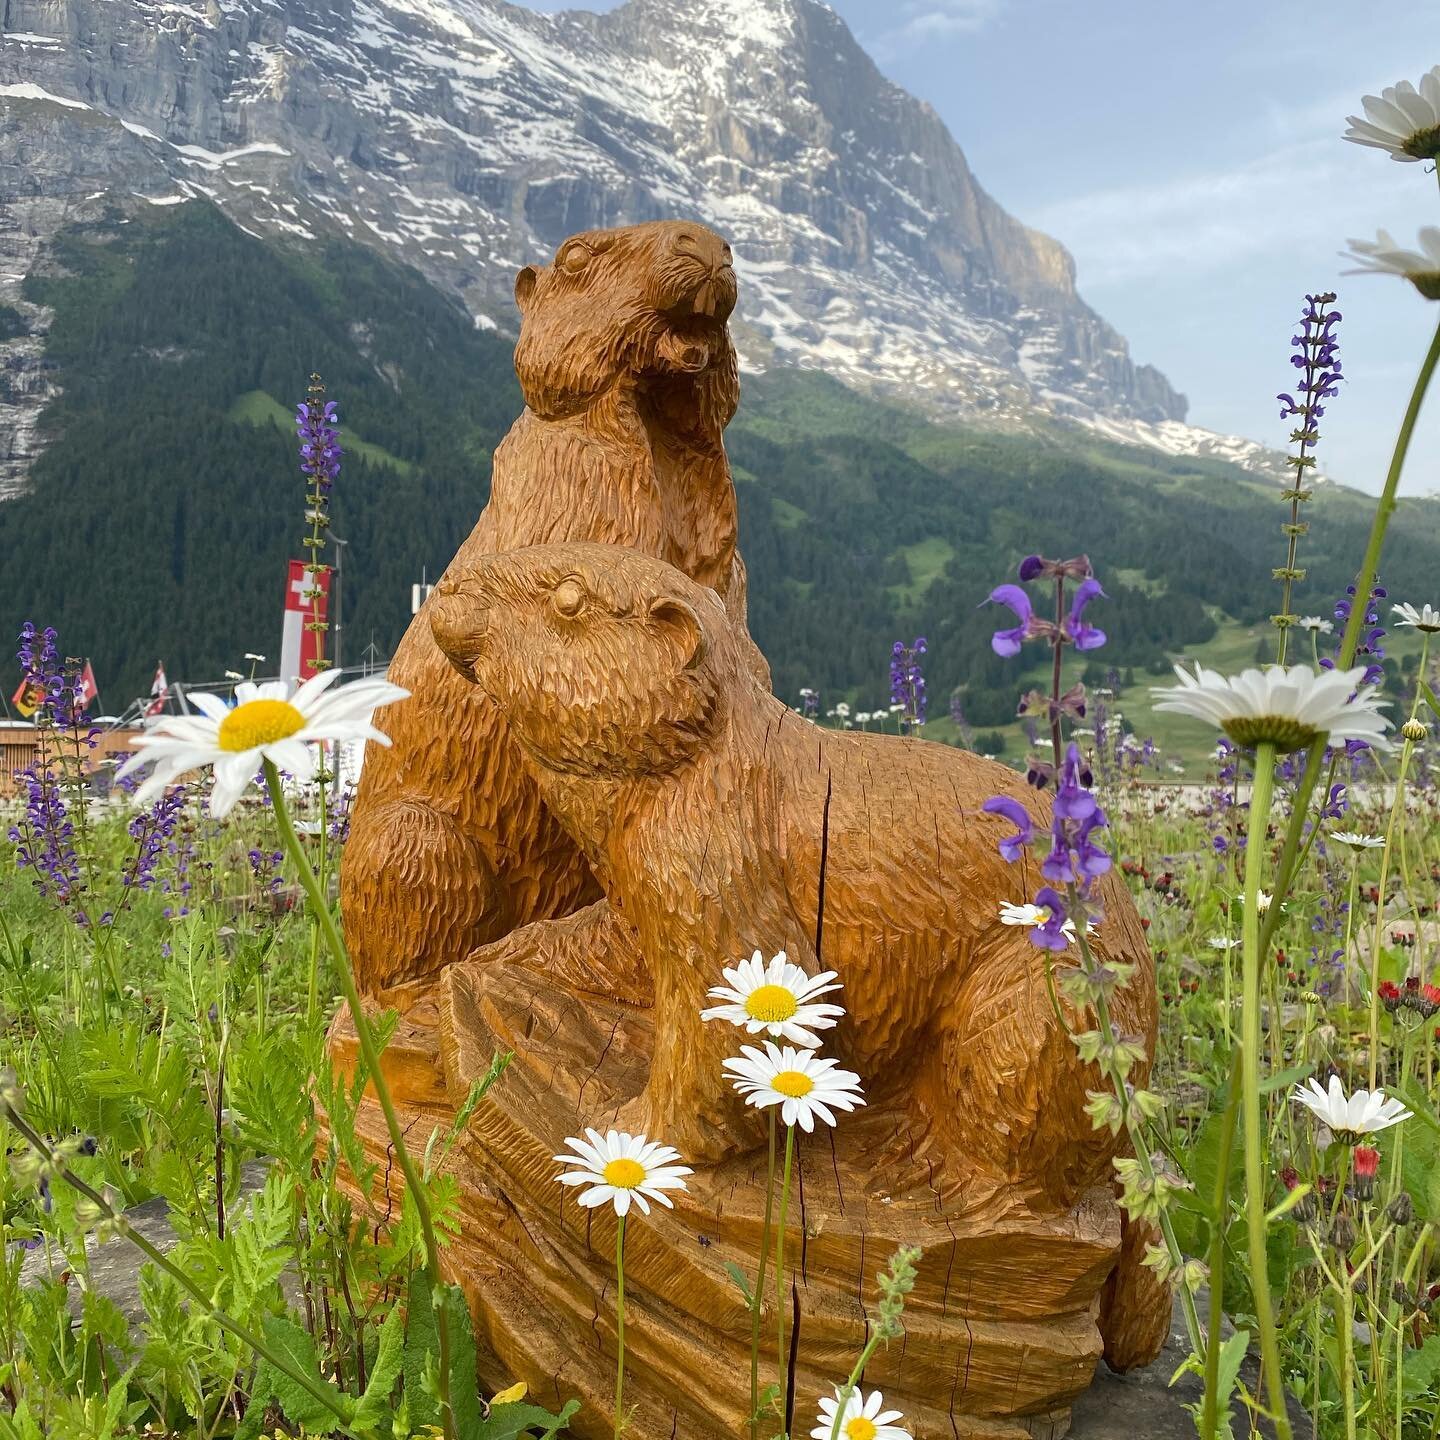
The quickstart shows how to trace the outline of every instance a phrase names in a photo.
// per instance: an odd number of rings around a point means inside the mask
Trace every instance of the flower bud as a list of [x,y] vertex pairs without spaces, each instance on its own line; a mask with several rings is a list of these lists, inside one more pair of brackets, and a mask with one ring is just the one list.
[[1404,739],[1412,743],[1417,743],[1427,738],[1428,730],[1427,726],[1417,718],[1410,718],[1401,727],[1401,734]]
[[1362,1201],[1369,1201],[1373,1196],[1380,1163],[1380,1153],[1376,1148],[1360,1145],[1353,1150],[1353,1176],[1351,1189],[1356,1198]]
[[1413,1222],[1415,1215],[1413,1200],[1407,1191],[1401,1190],[1386,1208],[1386,1217],[1393,1224],[1399,1227],[1405,1227]]
[[1332,1225],[1329,1238],[1332,1246],[1339,1251],[1347,1252],[1354,1247],[1356,1234],[1353,1222],[1343,1210],[1335,1219]]
[[1393,1287],[1392,1298],[1403,1314],[1408,1314],[1414,1307],[1414,1298],[1409,1292],[1403,1282],[1397,1280]]

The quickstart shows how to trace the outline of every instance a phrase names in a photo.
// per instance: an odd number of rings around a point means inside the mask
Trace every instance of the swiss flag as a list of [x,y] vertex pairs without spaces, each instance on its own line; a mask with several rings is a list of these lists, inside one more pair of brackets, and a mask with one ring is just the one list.
[[330,574],[326,567],[309,574],[305,562],[293,560],[289,562],[282,634],[280,678],[295,687],[317,672],[312,662],[323,658],[323,630],[314,628],[326,620]]
[[77,709],[87,709],[98,697],[99,692],[91,663],[87,657],[80,678],[80,690]]

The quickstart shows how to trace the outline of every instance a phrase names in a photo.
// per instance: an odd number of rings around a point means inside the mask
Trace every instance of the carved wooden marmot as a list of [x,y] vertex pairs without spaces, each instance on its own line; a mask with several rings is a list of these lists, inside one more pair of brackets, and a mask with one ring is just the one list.
[[[429,610],[437,640],[458,669],[496,702],[548,809],[581,849],[605,893],[588,949],[598,958],[608,930],[628,935],[654,985],[654,1052],[643,1111],[631,1118],[693,1159],[720,1159],[753,1136],[720,1070],[740,1042],[731,1026],[698,1018],[722,966],[750,953],[784,951],[811,973],[822,965],[839,973],[846,1016],[825,1046],[862,1075],[870,1108],[897,1116],[896,1129],[938,1161],[946,1189],[973,1182],[1012,1185],[1061,1207],[1106,1175],[1116,1142],[1085,1115],[1086,1091],[1102,1085],[1055,1019],[1042,956],[1022,930],[999,924],[1000,902],[1027,900],[1041,882],[1032,867],[1004,863],[995,846],[1009,826],[979,809],[996,792],[1017,798],[1048,825],[1047,804],[1012,771],[965,752],[920,740],[819,730],[772,696],[752,675],[744,634],[716,593],[655,558],[609,546],[573,544],[518,550],[452,568]],[[1153,1042],[1156,1020],[1153,973],[1137,915],[1122,882],[1110,875],[1101,886],[1106,915],[1093,940],[1100,955],[1137,966],[1111,1007],[1116,1026]],[[509,953],[527,945],[545,965],[554,928],[539,924],[510,938]],[[568,926],[555,952],[576,947]]]
[[[744,633],[744,577],[736,546],[735,498],[721,436],[738,402],[738,369],[726,324],[737,297],[729,245],[698,223],[660,222],[572,236],[547,266],[521,269],[514,290],[523,317],[515,362],[527,408],[494,454],[491,498],[446,574],[467,573],[483,555],[520,546],[575,539],[629,546],[664,559],[723,596]],[[345,931],[362,988],[369,992],[428,975],[529,920],[566,914],[598,896],[595,880],[564,829],[549,815],[486,695],[461,681],[437,649],[423,611],[405,634],[388,673],[414,697],[381,718],[392,748],[371,747],[356,801],[340,879]],[[764,669],[752,646],[751,665]]]

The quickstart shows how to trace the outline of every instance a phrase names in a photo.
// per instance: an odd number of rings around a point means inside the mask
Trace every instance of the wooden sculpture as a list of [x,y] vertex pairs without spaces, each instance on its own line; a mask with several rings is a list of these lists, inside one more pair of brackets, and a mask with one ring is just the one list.
[[[659,222],[574,236],[561,245],[549,267],[520,269],[514,289],[522,320],[515,365],[527,407],[494,455],[490,499],[451,568],[518,546],[572,539],[627,545],[664,558],[722,595],[744,626],[744,573],[736,548],[736,508],[722,434],[738,403],[738,368],[726,324],[737,298],[729,245],[698,223]],[[403,638],[388,672],[413,698],[379,718],[394,746],[371,748],[357,796],[340,878],[345,930],[362,990],[372,993],[438,970],[530,920],[567,914],[600,893],[573,843],[540,802],[486,696],[460,679],[440,655],[423,612]]]
[[[576,237],[544,272],[521,271],[522,337],[516,359],[529,407],[497,455],[492,500],[403,645],[390,674],[416,696],[383,717],[394,750],[370,754],[343,875],[344,924],[369,988],[402,1013],[385,1072],[417,1135],[444,1123],[497,1051],[514,1059],[450,1157],[461,1188],[461,1231],[447,1256],[475,1311],[481,1375],[493,1388],[523,1378],[539,1402],[584,1401],[571,1429],[585,1440],[607,1435],[614,1360],[614,1216],[581,1208],[555,1181],[554,1154],[586,1125],[643,1130],[680,1148],[696,1172],[675,1206],[630,1227],[626,1244],[629,1440],[734,1440],[747,1434],[749,1313],[725,1267],[754,1271],[765,1205],[765,1131],[720,1073],[745,1036],[698,1016],[723,967],[757,950],[839,972],[847,1014],[824,1048],[863,1076],[868,1105],[799,1145],[793,1255],[798,1344],[796,1435],[809,1433],[817,1397],[847,1373],[864,1340],[874,1275],[899,1243],[923,1251],[901,1341],[877,1352],[867,1373],[920,1437],[1054,1440],[1102,1352],[1116,1369],[1153,1359],[1169,1326],[1169,1294],[1141,1264],[1147,1233],[1122,1225],[1109,1170],[1116,1143],[1082,1112],[1087,1090],[1103,1085],[1056,1021],[1040,950],[997,918],[1001,900],[1026,901],[1040,884],[1031,864],[1006,865],[995,849],[1008,824],[979,811],[988,795],[1011,795],[1047,826],[1049,802],[1006,768],[924,741],[820,730],[777,701],[746,629],[731,487],[719,436],[736,403],[735,363],[723,325],[736,297],[724,242],[696,225],[657,225]],[[1113,1005],[1118,1027],[1155,1039],[1155,983],[1142,931],[1122,881],[1106,876],[1097,952],[1137,967]],[[366,1106],[360,1125],[377,1155],[388,1140],[381,1116]],[[342,1061],[353,1047],[340,1021],[333,1042]]]

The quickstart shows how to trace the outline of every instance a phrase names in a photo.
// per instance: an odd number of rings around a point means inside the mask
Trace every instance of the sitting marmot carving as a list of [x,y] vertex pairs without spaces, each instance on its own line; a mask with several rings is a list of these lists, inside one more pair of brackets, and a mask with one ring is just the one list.
[[[454,568],[431,604],[430,619],[441,648],[499,707],[547,806],[583,851],[609,902],[594,907],[596,947],[625,931],[649,972],[654,994],[654,1051],[643,1114],[633,1117],[693,1159],[719,1158],[752,1136],[720,1071],[740,1042],[731,1026],[698,1018],[722,965],[758,949],[838,971],[847,1015],[825,1046],[862,1075],[871,1107],[909,1121],[908,1140],[939,1160],[947,1186],[987,1178],[1063,1204],[1103,1176],[1117,1144],[1085,1115],[1086,1091],[1102,1084],[1055,1020],[1041,954],[1022,931],[998,924],[999,902],[1029,898],[1037,876],[1000,858],[995,845],[1007,827],[979,809],[997,791],[1020,799],[1046,824],[1045,803],[1014,772],[965,752],[924,741],[816,729],[757,684],[747,660],[747,640],[716,594],[656,559],[610,546],[575,544],[518,550]],[[1136,963],[1135,977],[1112,1006],[1116,1025],[1153,1041],[1156,1020],[1153,970],[1133,906],[1120,880],[1107,876],[1095,946],[1103,956]],[[510,955],[529,947],[546,963],[552,927],[540,923],[510,937]],[[568,930],[557,949],[575,948]]]
[[[573,539],[621,544],[662,557],[724,596],[744,633],[744,576],[735,545],[735,499],[721,435],[738,402],[738,369],[726,322],[736,302],[736,283],[728,244],[698,223],[661,222],[575,236],[561,245],[550,267],[521,269],[514,289],[523,318],[515,362],[527,408],[495,453],[490,500],[447,573],[465,573],[481,556],[519,546]],[[414,697],[382,718],[392,748],[371,747],[357,797],[341,877],[345,930],[362,988],[371,991],[427,975],[530,920],[567,914],[599,895],[594,879],[566,833],[545,810],[488,698],[456,677],[436,647],[423,612],[402,639],[388,674]],[[751,664],[764,669],[752,645]]]

